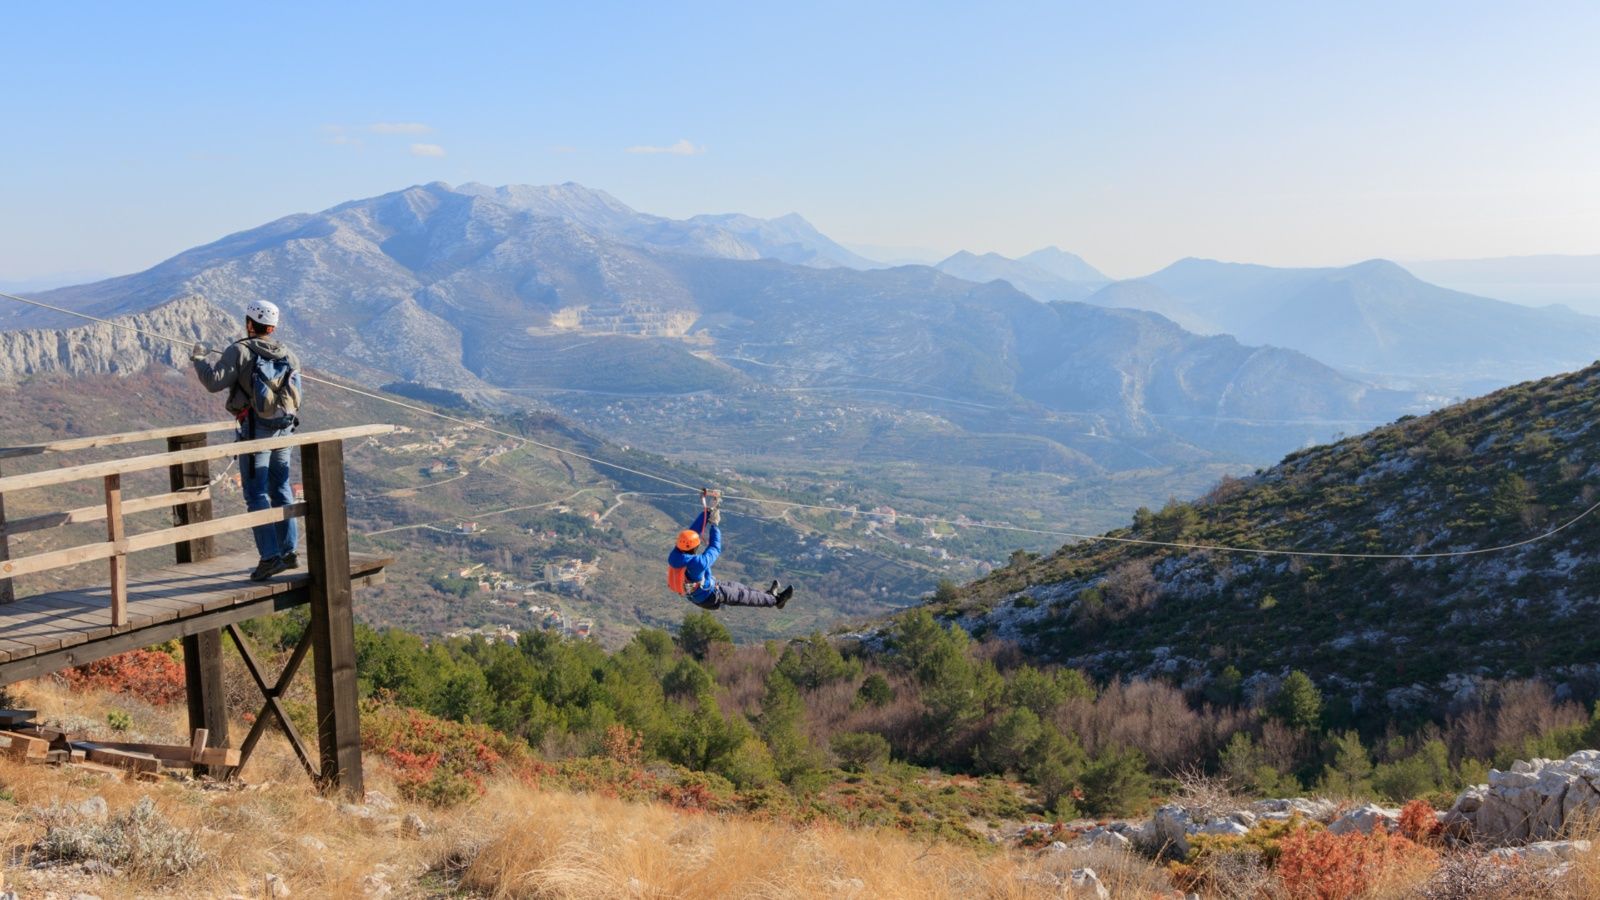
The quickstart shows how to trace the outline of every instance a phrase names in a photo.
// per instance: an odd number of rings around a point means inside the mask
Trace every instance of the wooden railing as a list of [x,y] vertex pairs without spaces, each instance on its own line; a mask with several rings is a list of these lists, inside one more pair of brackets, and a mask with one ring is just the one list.
[[[102,559],[108,560],[113,626],[125,626],[127,619],[127,554],[178,544],[180,561],[215,536],[304,516],[304,502],[211,520],[205,463],[220,458],[389,433],[393,425],[365,425],[209,446],[204,445],[206,433],[233,429],[232,423],[169,428],[0,449],[0,458],[109,446],[166,438],[171,448],[166,452],[0,477],[0,584],[7,589],[0,602],[11,600],[12,578]],[[4,496],[17,491],[48,487],[93,479],[102,481],[104,504],[32,516],[7,525],[4,515]],[[107,540],[13,558],[9,554],[9,535],[104,519]],[[121,480],[125,474],[167,468],[171,474],[172,492],[125,500]],[[126,534],[125,517],[134,512],[172,506],[180,523],[172,527],[132,535]],[[208,545],[198,556],[210,555]]]
[[[0,466],[8,459],[128,444],[167,438],[169,449],[203,445],[208,434],[235,430],[236,422],[229,421],[154,429],[116,434],[64,439],[40,443],[0,448]],[[7,523],[3,493],[0,495],[0,565],[10,558],[9,535],[92,520],[105,517],[103,505],[79,509]],[[16,599],[13,580],[0,578],[0,605]],[[124,505],[124,513],[130,513],[158,507],[147,502],[157,498],[145,498]],[[208,495],[189,502],[207,503]],[[175,482],[174,491],[183,485]],[[134,503],[141,504],[136,510]]]

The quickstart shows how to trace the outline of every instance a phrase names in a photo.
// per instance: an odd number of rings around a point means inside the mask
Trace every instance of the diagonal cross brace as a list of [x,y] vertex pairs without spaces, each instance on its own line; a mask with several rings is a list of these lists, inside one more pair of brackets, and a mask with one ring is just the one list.
[[269,713],[276,718],[308,775],[315,781],[320,782],[320,775],[304,743],[279,699],[284,694],[311,646],[311,633],[309,628],[301,637],[275,684],[269,688],[254,655],[242,634],[233,623],[224,627],[232,638],[247,668],[266,701],[240,748],[240,763],[230,774],[237,774],[248,761],[269,720]]

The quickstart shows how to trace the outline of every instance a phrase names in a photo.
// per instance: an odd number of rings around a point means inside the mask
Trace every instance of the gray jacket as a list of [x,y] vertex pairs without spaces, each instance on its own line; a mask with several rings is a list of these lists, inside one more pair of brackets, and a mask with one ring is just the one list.
[[297,358],[285,345],[270,338],[256,337],[236,341],[223,351],[220,360],[213,363],[210,356],[192,362],[202,385],[210,392],[229,391],[226,407],[229,412],[238,415],[251,406],[250,387],[255,353],[269,359],[287,359],[293,368],[300,369]]

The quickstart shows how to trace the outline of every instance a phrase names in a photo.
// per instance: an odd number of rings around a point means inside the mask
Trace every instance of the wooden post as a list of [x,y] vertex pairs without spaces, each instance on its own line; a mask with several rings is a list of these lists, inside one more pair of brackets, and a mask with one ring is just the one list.
[[[210,482],[209,461],[201,461],[169,466],[169,478],[172,491],[206,487]],[[179,526],[212,520],[212,504],[209,497],[201,501],[173,506],[174,524]],[[199,562],[214,556],[214,541],[210,536],[177,544],[177,563]],[[168,438],[168,451],[173,452],[206,446],[208,437],[203,433]]]
[[325,787],[337,787],[354,799],[364,798],[360,737],[345,489],[342,459],[342,441],[328,441],[305,446],[302,450],[303,478],[307,508],[305,541],[310,579],[310,624],[314,665],[321,778]]
[[[230,747],[224,685],[221,631],[216,629],[185,636],[182,641],[184,655],[189,726],[191,733],[206,731],[210,748]],[[209,461],[200,461],[169,466],[169,480],[172,491],[205,487],[210,483]],[[175,544],[176,562],[182,564],[202,561],[215,555],[213,537],[204,537]],[[212,502],[207,498],[196,502],[181,504],[172,507],[175,526],[182,526],[212,520]],[[207,445],[206,433],[168,437],[168,451],[181,451]],[[224,775],[225,771],[197,765],[196,774]]]
[[[118,552],[109,559],[109,579],[111,603],[111,617],[113,628],[127,625],[127,560],[125,552]],[[125,536],[122,514],[122,496],[120,474],[111,474],[104,477],[108,541],[115,543],[124,540]]]
[[[3,493],[0,493],[0,563],[9,559],[9,541],[6,528],[6,522]],[[9,603],[15,601],[14,579],[4,577],[0,582],[0,604]]]

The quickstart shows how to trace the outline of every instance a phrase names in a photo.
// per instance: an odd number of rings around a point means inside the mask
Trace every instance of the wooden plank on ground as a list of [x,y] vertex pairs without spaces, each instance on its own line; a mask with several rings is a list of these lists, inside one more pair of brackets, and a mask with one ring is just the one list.
[[103,746],[95,743],[81,742],[72,746],[84,751],[87,761],[128,770],[135,773],[154,773],[159,769],[160,760],[151,754],[131,752]]
[[8,731],[0,731],[0,740],[7,741],[8,755],[15,759],[23,761],[43,760],[50,749],[50,743],[44,740]]

